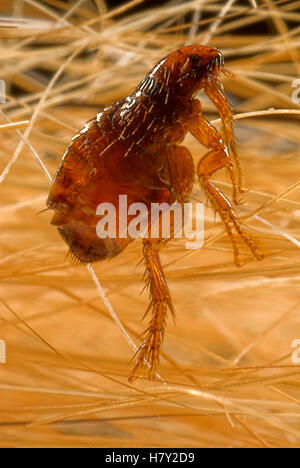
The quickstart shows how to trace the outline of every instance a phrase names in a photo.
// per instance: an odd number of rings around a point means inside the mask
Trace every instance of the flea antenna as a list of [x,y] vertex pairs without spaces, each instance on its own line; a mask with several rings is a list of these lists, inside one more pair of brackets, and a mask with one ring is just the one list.
[[[131,338],[115,312],[104,291],[98,278],[92,265],[88,263],[87,268],[93,280],[99,294],[104,304],[112,319],[120,330],[123,336],[129,345],[135,353],[138,352],[138,348]],[[161,376],[157,373],[154,374],[160,380],[165,383]],[[150,364],[145,360],[145,364],[150,368]]]

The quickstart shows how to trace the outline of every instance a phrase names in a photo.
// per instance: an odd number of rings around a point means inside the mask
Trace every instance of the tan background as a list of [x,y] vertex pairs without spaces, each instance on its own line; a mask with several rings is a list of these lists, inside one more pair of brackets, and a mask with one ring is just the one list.
[[[173,2],[171,7],[135,14],[130,8],[121,16],[106,12],[102,1],[98,0],[95,7],[85,1],[63,20],[64,4],[54,0],[25,2],[1,1],[1,13],[32,18],[29,22],[11,21],[0,26],[1,77],[8,85],[8,103],[1,106],[1,124],[30,120],[54,74],[62,67],[61,75],[46,95],[28,139],[36,153],[25,146],[17,156],[20,135],[12,130],[0,132],[0,171],[2,175],[0,206],[0,337],[7,342],[7,364],[0,366],[0,447],[36,446],[175,447],[229,446],[233,447],[300,446],[299,413],[300,368],[291,361],[292,341],[300,338],[299,289],[300,266],[299,249],[299,106],[291,101],[292,81],[299,76],[299,15],[296,2],[256,2],[233,2],[223,18],[218,19],[226,2],[199,2],[199,12],[191,11],[191,2]],[[233,264],[231,246],[218,219],[210,209],[206,209],[206,244],[200,252],[187,253],[182,242],[172,242],[162,255],[177,314],[176,326],[169,318],[160,370],[166,385],[141,378],[132,386],[128,384],[132,351],[109,316],[86,269],[73,267],[66,258],[67,249],[54,228],[50,225],[51,213],[38,214],[45,206],[49,183],[36,157],[40,158],[52,175],[74,133],[104,106],[129,93],[155,62],[170,51],[190,40],[200,44],[206,40],[223,51],[228,68],[236,73],[236,79],[227,78],[224,82],[237,114],[275,109],[286,109],[283,114],[254,116],[237,120],[236,131],[247,186],[251,188],[238,212],[242,216],[250,216],[246,225],[266,254],[265,262],[257,263],[241,244],[245,266],[240,270]],[[141,242],[137,242],[119,257],[95,265],[96,272],[116,312],[136,343],[147,322],[141,320],[147,306],[148,292],[141,293],[143,267],[136,267],[141,257]],[[206,151],[188,135],[186,141],[196,161]],[[231,192],[226,175],[220,172],[215,179],[229,197]],[[205,114],[211,119],[217,119],[213,105],[204,99]],[[254,23],[259,33],[249,35],[241,28]],[[181,18],[185,15],[201,26],[185,26]],[[194,198],[204,202],[203,195],[195,183]],[[267,226],[250,215],[256,213],[275,227]],[[83,45],[88,52],[69,59]],[[101,15],[101,19],[91,26],[83,23]],[[11,168],[4,178],[7,165]]]

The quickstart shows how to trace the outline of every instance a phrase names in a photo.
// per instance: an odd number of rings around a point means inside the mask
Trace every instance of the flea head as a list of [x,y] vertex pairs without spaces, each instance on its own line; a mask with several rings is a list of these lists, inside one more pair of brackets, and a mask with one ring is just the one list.
[[166,59],[165,63],[175,78],[176,80],[176,91],[180,94],[190,97],[194,95],[198,91],[205,86],[206,83],[210,76],[218,78],[224,66],[224,59],[222,53],[217,49],[206,46],[195,45],[184,47],[170,54]]

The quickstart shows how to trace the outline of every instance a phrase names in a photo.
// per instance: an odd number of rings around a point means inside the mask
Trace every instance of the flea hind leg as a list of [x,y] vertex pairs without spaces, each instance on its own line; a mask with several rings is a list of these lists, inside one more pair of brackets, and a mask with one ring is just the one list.
[[144,334],[144,341],[137,353],[136,362],[132,371],[131,377],[132,379],[138,369],[144,367],[147,362],[150,367],[148,375],[150,379],[154,379],[159,360],[160,350],[164,335],[166,324],[167,312],[170,311],[175,319],[175,313],[170,294],[159,257],[160,242],[147,239],[144,242],[144,246],[143,250],[146,267],[145,279],[150,292],[150,304],[145,314],[151,313],[151,317],[149,325]]
[[[143,251],[146,268],[145,278],[150,294],[150,304],[146,313],[151,313],[151,317],[149,325],[144,334],[144,341],[137,354],[137,358],[131,376],[133,377],[137,370],[147,364],[150,366],[149,375],[150,380],[154,378],[159,361],[160,349],[163,341],[166,325],[166,318],[169,311],[175,320],[175,313],[170,293],[160,260],[159,253],[160,249],[173,237],[177,228],[173,218],[171,221],[170,231],[170,238],[144,239],[143,243],[144,245]],[[159,174],[160,180],[169,190],[170,197],[169,201],[170,205],[177,201],[182,207],[184,202],[188,201],[194,183],[195,175],[195,170],[192,156],[187,148],[175,144],[171,144],[166,147],[166,162]],[[161,229],[161,222],[159,223]]]
[[[146,313],[151,313],[151,317],[149,325],[144,334],[144,341],[137,354],[136,362],[132,372],[132,376],[148,362],[150,367],[149,374],[150,379],[154,379],[159,360],[160,350],[164,336],[168,311],[169,311],[175,320],[175,313],[167,283],[160,260],[159,253],[160,249],[173,237],[176,227],[173,220],[170,227],[170,238],[146,239],[143,241],[144,245],[143,251],[146,268],[145,279],[150,292],[150,304]],[[195,171],[193,160],[188,148],[174,144],[166,147],[166,158],[167,164],[161,172],[160,177],[162,183],[166,184],[170,193],[170,203],[178,202],[182,205],[186,201],[188,201],[194,183]]]

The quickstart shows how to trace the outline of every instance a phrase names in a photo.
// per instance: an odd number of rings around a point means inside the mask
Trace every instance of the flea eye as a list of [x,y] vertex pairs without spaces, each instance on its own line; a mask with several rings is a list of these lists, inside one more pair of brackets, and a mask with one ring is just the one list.
[[193,54],[190,56],[190,60],[194,62],[198,62],[199,58],[200,58],[198,54]]

